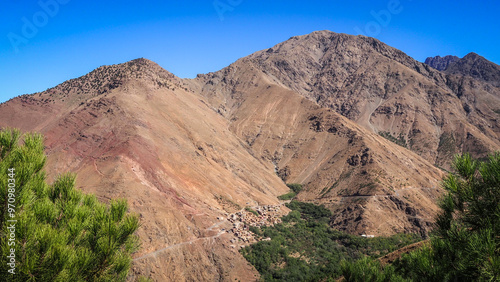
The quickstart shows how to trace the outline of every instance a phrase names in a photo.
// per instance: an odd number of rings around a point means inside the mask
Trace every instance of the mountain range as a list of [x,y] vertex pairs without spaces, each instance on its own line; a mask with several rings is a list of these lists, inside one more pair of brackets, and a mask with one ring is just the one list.
[[281,204],[277,197],[289,191],[285,183],[301,183],[305,188],[296,196],[299,200],[321,204],[334,212],[329,225],[353,234],[389,235],[402,232],[428,235],[437,209],[436,201],[442,193],[440,183],[456,153],[470,152],[474,158],[483,158],[500,148],[500,67],[473,52],[462,58],[452,56],[428,58],[424,64],[374,38],[341,34],[328,31],[318,31],[307,35],[293,37],[286,41],[238,60],[220,71],[199,75],[193,79],[181,79],[151,61],[142,58],[121,64],[100,67],[86,75],[65,82],[43,92],[16,97],[0,105],[0,127],[17,127],[24,132],[35,131],[45,134],[49,180],[66,171],[76,172],[79,188],[106,201],[117,197],[126,198],[132,211],[140,215],[142,225],[138,233],[143,247],[135,256],[130,279],[142,274],[161,281],[254,280],[258,274],[233,247],[231,235],[224,232],[228,215],[248,207]]

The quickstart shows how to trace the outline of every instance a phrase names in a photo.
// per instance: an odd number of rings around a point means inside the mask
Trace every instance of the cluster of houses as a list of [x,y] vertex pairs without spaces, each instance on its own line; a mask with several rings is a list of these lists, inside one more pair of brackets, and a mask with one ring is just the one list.
[[[231,240],[231,244],[238,244],[241,246],[250,244],[256,242],[256,240],[253,233],[249,230],[250,226],[258,227],[265,226],[269,226],[280,223],[282,214],[280,205],[267,205],[263,206],[259,206],[252,209],[243,210],[229,215],[227,219],[232,224],[232,228],[227,231],[235,236]],[[267,238],[263,240],[269,239]]]

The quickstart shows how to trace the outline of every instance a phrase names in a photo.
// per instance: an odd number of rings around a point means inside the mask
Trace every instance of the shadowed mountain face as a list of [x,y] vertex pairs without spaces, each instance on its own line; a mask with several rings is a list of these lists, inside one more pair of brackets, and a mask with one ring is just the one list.
[[446,70],[450,64],[457,62],[460,58],[455,56],[449,55],[448,55],[444,57],[437,56],[433,57],[429,57],[425,60],[425,64],[426,64],[437,70],[442,71]]
[[280,203],[276,197],[288,191],[284,183],[302,183],[306,187],[297,197],[302,200],[323,204],[334,212],[330,225],[355,234],[387,235],[402,232],[427,233],[437,209],[435,202],[440,193],[439,182],[444,173],[433,164],[446,167],[453,153],[468,151],[480,157],[499,147],[497,114],[500,110],[500,94],[491,77],[483,74],[479,80],[471,72],[478,67],[462,68],[464,73],[440,72],[372,38],[321,31],[297,37],[239,60],[218,72],[200,75],[195,79],[180,79],[147,59],[139,59],[119,65],[103,66],[82,77],[67,81],[47,91],[18,97],[0,105],[0,127],[13,127],[45,134],[49,178],[66,171],[77,172],[80,189],[97,194],[103,200],[118,197],[127,198],[132,211],[140,214],[142,225],[139,232],[143,247],[135,256],[131,279],[141,274],[163,281],[254,280],[257,273],[230,244],[230,235],[214,228],[224,225],[222,217],[248,206]]

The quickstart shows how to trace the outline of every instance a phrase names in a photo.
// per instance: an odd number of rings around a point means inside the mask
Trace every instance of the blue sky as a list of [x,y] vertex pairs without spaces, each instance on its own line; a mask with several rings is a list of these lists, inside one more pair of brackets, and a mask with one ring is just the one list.
[[22,94],[42,91],[69,79],[81,76],[100,66],[125,62],[140,57],[148,58],[180,77],[194,77],[199,73],[204,73],[221,69],[239,58],[272,46],[293,36],[306,34],[316,30],[328,30],[356,35],[360,33],[375,37],[421,61],[428,56],[453,54],[461,57],[470,52],[475,52],[500,65],[500,25],[497,18],[500,13],[500,4],[496,1],[425,1],[421,0],[345,1],[272,1],[228,0],[190,1],[107,1],[55,0],[27,1],[3,0],[0,5],[0,103]]

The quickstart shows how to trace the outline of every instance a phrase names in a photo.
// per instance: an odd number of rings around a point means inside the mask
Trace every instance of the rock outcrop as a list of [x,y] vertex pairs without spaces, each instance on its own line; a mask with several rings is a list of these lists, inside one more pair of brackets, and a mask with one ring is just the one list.
[[446,70],[450,64],[457,62],[460,58],[456,56],[448,55],[444,57],[439,56],[431,57],[426,58],[425,63],[426,64],[437,70],[442,71]]
[[469,53],[464,57],[456,62],[452,64],[446,69],[446,73],[455,75],[471,77],[477,80],[489,83],[496,87],[500,87],[500,66],[494,63],[489,61],[483,57],[475,53]]

